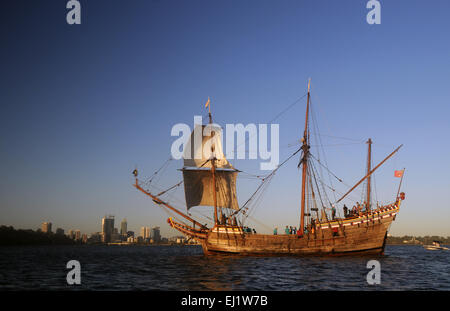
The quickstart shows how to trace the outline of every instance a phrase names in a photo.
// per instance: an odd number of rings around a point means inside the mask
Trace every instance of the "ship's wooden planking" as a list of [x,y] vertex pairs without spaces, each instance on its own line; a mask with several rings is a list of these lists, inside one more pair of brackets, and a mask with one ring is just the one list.
[[385,208],[381,213],[378,209],[371,213],[355,218],[334,221],[316,226],[316,230],[302,236],[291,234],[270,235],[239,232],[233,227],[219,226],[210,231],[205,239],[201,240],[205,255],[221,254],[258,255],[340,255],[360,253],[371,254],[383,254],[387,231],[399,210],[400,200],[393,208]]

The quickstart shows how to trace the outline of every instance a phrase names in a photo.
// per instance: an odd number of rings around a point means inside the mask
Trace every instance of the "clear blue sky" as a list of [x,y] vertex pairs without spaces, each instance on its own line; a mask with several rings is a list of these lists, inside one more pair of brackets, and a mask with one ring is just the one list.
[[[219,123],[266,123],[306,92],[307,78],[312,77],[312,102],[315,106],[321,133],[363,141],[370,137],[374,140],[374,162],[378,162],[398,145],[405,144],[397,156],[382,167],[376,177],[378,199],[388,201],[395,197],[398,181],[393,176],[394,169],[407,168],[403,188],[407,196],[400,214],[391,228],[391,234],[450,235],[449,170],[450,147],[447,142],[450,131],[450,78],[449,2],[445,0],[423,1],[381,1],[381,25],[367,25],[366,1],[143,1],[81,1],[82,25],[66,24],[66,1],[16,1],[4,3],[1,10],[0,130],[0,223],[20,228],[38,228],[43,221],[52,221],[55,227],[80,230],[87,233],[99,231],[103,214],[115,214],[117,226],[122,218],[127,217],[130,229],[138,231],[140,227],[160,225],[164,236],[177,235],[165,222],[167,215],[131,186],[131,172],[137,164],[143,175],[151,175],[170,155],[172,125],[180,122],[192,125],[194,115],[205,115],[204,102],[211,96],[215,121]],[[269,226],[297,225],[299,214],[300,177],[295,158],[275,178],[254,217]],[[350,141],[329,140],[326,148],[329,167],[349,184],[356,182],[364,172],[366,144],[330,146]],[[300,137],[304,122],[304,100],[279,118],[282,159],[295,149],[285,147]],[[181,161],[172,164],[161,184],[171,185],[180,179]],[[242,204],[257,184],[247,185],[245,179],[239,187],[239,200]],[[259,161],[235,161],[234,165],[254,171]],[[259,232],[266,229],[256,224]]]

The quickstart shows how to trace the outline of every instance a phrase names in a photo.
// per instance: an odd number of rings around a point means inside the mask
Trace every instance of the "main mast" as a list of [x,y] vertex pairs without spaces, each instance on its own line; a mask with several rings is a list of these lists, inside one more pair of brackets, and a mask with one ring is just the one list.
[[309,154],[308,135],[308,122],[309,112],[310,90],[310,80],[309,78],[308,85],[307,102],[306,115],[305,128],[303,138],[303,146],[302,144],[303,156],[301,161],[302,167],[302,183],[301,206],[300,230],[301,235],[304,233],[304,226],[306,195],[306,190],[307,168],[307,158]]
[[[371,176],[369,175],[367,179],[367,192],[366,205],[366,209],[369,210],[371,209]],[[368,146],[368,150],[367,169],[367,175],[370,173],[371,169],[371,147],[372,141],[370,137],[367,142]]]
[[[215,157],[211,159],[211,163],[212,183],[213,194],[214,208],[214,223],[216,226],[218,222],[217,203],[216,182],[215,173]],[[210,103],[210,99],[208,97],[208,101],[207,103],[209,111],[209,123],[211,126],[212,122],[212,118],[211,111],[210,107],[211,107]],[[215,156],[214,152],[214,146],[212,143],[211,147],[211,151]],[[212,136],[216,133],[212,132]]]

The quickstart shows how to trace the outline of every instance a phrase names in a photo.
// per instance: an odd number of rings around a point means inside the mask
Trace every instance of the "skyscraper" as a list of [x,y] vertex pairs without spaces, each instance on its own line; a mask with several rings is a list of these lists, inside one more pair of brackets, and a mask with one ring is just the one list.
[[106,243],[111,242],[111,237],[114,231],[114,216],[110,215],[109,216],[105,216],[102,220],[102,242]]
[[81,231],[79,230],[75,230],[75,240],[81,240]]
[[42,232],[47,233],[51,233],[52,231],[52,223],[50,222],[43,222],[41,226],[41,228]]
[[152,227],[152,232],[151,237],[155,243],[159,242],[161,241],[160,228],[161,227],[154,227],[153,229]]
[[126,218],[124,218],[121,223],[120,230],[120,235],[125,236],[127,235],[127,222]]
[[67,236],[72,239],[75,239],[75,234],[74,230],[70,229],[68,232]]
[[150,238],[150,228],[148,227],[141,227],[141,235],[145,241],[145,239],[148,239]]

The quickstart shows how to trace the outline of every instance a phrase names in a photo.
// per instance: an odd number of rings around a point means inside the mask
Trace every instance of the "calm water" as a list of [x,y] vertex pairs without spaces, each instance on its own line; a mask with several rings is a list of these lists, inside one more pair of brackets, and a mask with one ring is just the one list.
[[[374,290],[450,290],[450,251],[427,251],[420,246],[387,246],[385,256],[377,258],[366,257],[314,258],[279,257],[204,257],[200,246],[175,247],[164,246],[38,246],[0,248],[0,289],[36,290],[74,289],[66,284],[66,263],[73,258],[81,263],[81,284],[76,289],[95,290]],[[369,286],[366,281],[366,276],[369,271],[366,266],[369,259],[378,259],[381,264],[381,285]]]

